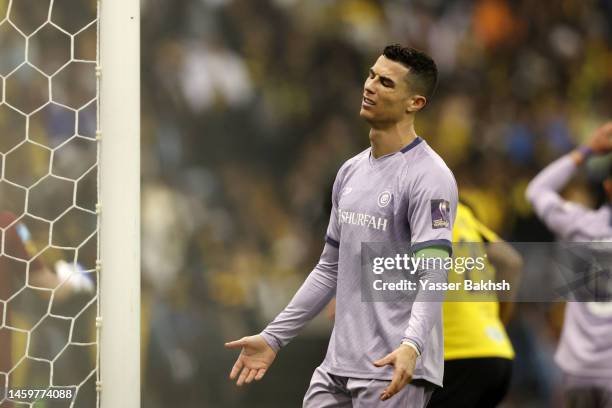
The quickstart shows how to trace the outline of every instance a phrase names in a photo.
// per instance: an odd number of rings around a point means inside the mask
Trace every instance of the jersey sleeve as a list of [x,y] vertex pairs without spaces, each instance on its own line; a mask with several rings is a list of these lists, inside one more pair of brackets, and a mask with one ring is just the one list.
[[[449,255],[452,254],[452,230],[457,211],[458,195],[456,183],[450,170],[442,168],[425,169],[421,167],[422,173],[416,177],[412,178],[412,184],[408,186],[408,210],[407,219],[410,227],[411,237],[411,250],[413,254],[425,248],[434,247],[441,247],[447,250]],[[434,326],[441,324],[442,314],[442,292],[436,292],[420,289],[413,304],[408,323],[403,339],[416,347],[419,353],[423,353]],[[442,283],[447,281],[447,271],[443,269],[429,268],[419,272],[419,280],[435,283]]]
[[261,333],[262,336],[271,348],[276,352],[289,343],[309,321],[313,319],[328,304],[335,294],[337,283],[338,261],[338,250],[327,243],[318,263],[286,307]]
[[342,182],[342,177],[344,166],[337,173],[332,190],[332,198],[331,196],[332,206],[330,217],[325,238],[326,243],[338,248],[339,248],[341,236],[341,231],[338,219],[338,205]]
[[576,166],[571,157],[567,154],[549,165],[536,176],[529,184],[526,191],[526,196],[533,206],[536,213],[549,229],[562,238],[567,238],[576,224],[576,220],[585,214],[589,210],[584,207],[576,203],[565,200],[557,192],[565,186],[576,170]]
[[492,243],[501,241],[501,239],[498,235],[483,224],[477,219],[474,218],[473,223],[474,221],[474,227],[486,243],[487,242]]
[[450,170],[441,168],[428,171],[424,171],[420,176],[416,177],[408,187],[407,195],[408,203],[408,211],[407,218],[410,228],[412,246],[411,249],[413,253],[424,248],[434,246],[444,247],[452,254],[452,228],[456,216],[458,197],[456,182]]
[[332,193],[332,208],[325,239],[325,244],[319,261],[284,310],[262,331],[261,335],[270,347],[276,352],[286,345],[298,334],[302,327],[315,317],[329,302],[335,294],[337,283],[340,239],[340,230],[337,217],[339,192],[341,183],[341,168],[334,182]]

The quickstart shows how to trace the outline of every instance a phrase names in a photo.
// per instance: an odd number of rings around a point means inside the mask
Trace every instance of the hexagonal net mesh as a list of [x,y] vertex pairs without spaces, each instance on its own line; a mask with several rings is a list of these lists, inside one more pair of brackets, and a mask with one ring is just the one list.
[[96,325],[99,309],[98,275],[99,257],[97,204],[99,193],[98,101],[99,97],[98,58],[99,4],[94,0],[0,0],[0,234],[0,314],[0,407],[99,407],[99,393],[95,390],[99,377],[99,330]]

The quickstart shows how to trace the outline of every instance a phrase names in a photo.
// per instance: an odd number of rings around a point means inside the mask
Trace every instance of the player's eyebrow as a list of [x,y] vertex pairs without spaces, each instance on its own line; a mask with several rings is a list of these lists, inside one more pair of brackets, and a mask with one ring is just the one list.
[[395,84],[395,82],[390,78],[376,73],[373,68],[370,68],[369,71],[370,74],[375,76],[378,75],[380,79],[380,80],[384,85],[393,87]]

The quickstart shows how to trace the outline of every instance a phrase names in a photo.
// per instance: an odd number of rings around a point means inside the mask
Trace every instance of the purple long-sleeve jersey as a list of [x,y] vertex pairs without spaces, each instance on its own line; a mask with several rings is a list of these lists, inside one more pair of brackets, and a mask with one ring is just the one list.
[[[527,198],[533,205],[537,214],[560,240],[572,242],[612,242],[612,210],[609,203],[596,210],[589,209],[577,204],[562,199],[558,193],[575,172],[576,166],[569,154],[552,163],[533,179],[527,188]],[[562,334],[555,358],[560,367],[570,375],[593,379],[600,386],[603,378],[607,383],[612,390],[612,302],[589,302],[583,303],[569,302],[567,306]]]
[[[318,314],[335,294],[336,298],[335,322],[327,354],[321,366],[330,373],[345,377],[391,380],[393,373],[393,367],[376,368],[372,363],[397,348],[404,339],[414,343],[421,354],[417,361],[414,376],[441,386],[443,373],[443,351],[441,302],[362,302],[361,297],[361,244],[365,242],[410,242],[413,251],[432,246],[445,246],[451,250],[452,226],[455,218],[458,195],[454,177],[441,158],[421,138],[417,138],[398,152],[377,158],[373,157],[369,148],[347,161],[338,172],[332,192],[332,210],[326,236],[326,243],[319,262],[289,304],[262,333],[266,341],[276,350],[288,343],[308,321]],[[430,280],[446,280],[446,270],[429,270],[424,272]]]

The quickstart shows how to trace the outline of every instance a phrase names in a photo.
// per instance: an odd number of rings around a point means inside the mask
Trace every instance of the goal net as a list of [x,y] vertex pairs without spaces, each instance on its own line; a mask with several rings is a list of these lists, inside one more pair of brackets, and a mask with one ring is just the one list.
[[[106,30],[121,32],[105,35],[107,39],[132,33],[133,39],[125,39],[128,44],[138,41],[130,22],[138,19],[131,1],[107,0],[109,11],[102,10],[100,0],[0,0],[0,317],[0,407],[74,407],[117,406],[111,381],[103,382],[105,374],[135,389],[124,395],[127,407],[137,406],[139,388],[138,363],[138,248],[138,220],[125,224],[125,217],[137,218],[138,170],[132,165],[123,168],[126,175],[104,169],[115,161],[114,166],[131,157],[138,164],[137,140],[127,144],[117,141],[121,138],[138,138],[137,85],[125,89],[124,101],[113,105],[109,101],[118,99],[118,93],[108,84],[107,110],[102,106],[103,82],[114,82],[113,72],[132,61],[127,71],[138,71],[138,56],[121,60],[125,47],[115,42],[119,56],[107,51],[110,75],[105,79],[101,49],[113,49],[102,42],[102,14],[123,16],[124,24],[109,24]],[[124,133],[109,119],[102,120],[102,112],[110,118],[117,108],[133,116],[122,124]],[[119,198],[113,183],[121,183],[121,177],[134,192]],[[122,242],[123,249],[117,252],[120,230],[113,225],[121,224],[133,242]],[[115,346],[122,341],[127,342],[123,352],[134,354],[127,357]],[[120,199],[128,200],[122,214],[117,214]],[[126,393],[126,388],[116,387],[115,393]],[[127,277],[125,286],[115,282]],[[125,109],[125,103],[131,103],[132,109]],[[128,79],[138,74],[127,72]],[[121,292],[127,288],[128,298]]]

